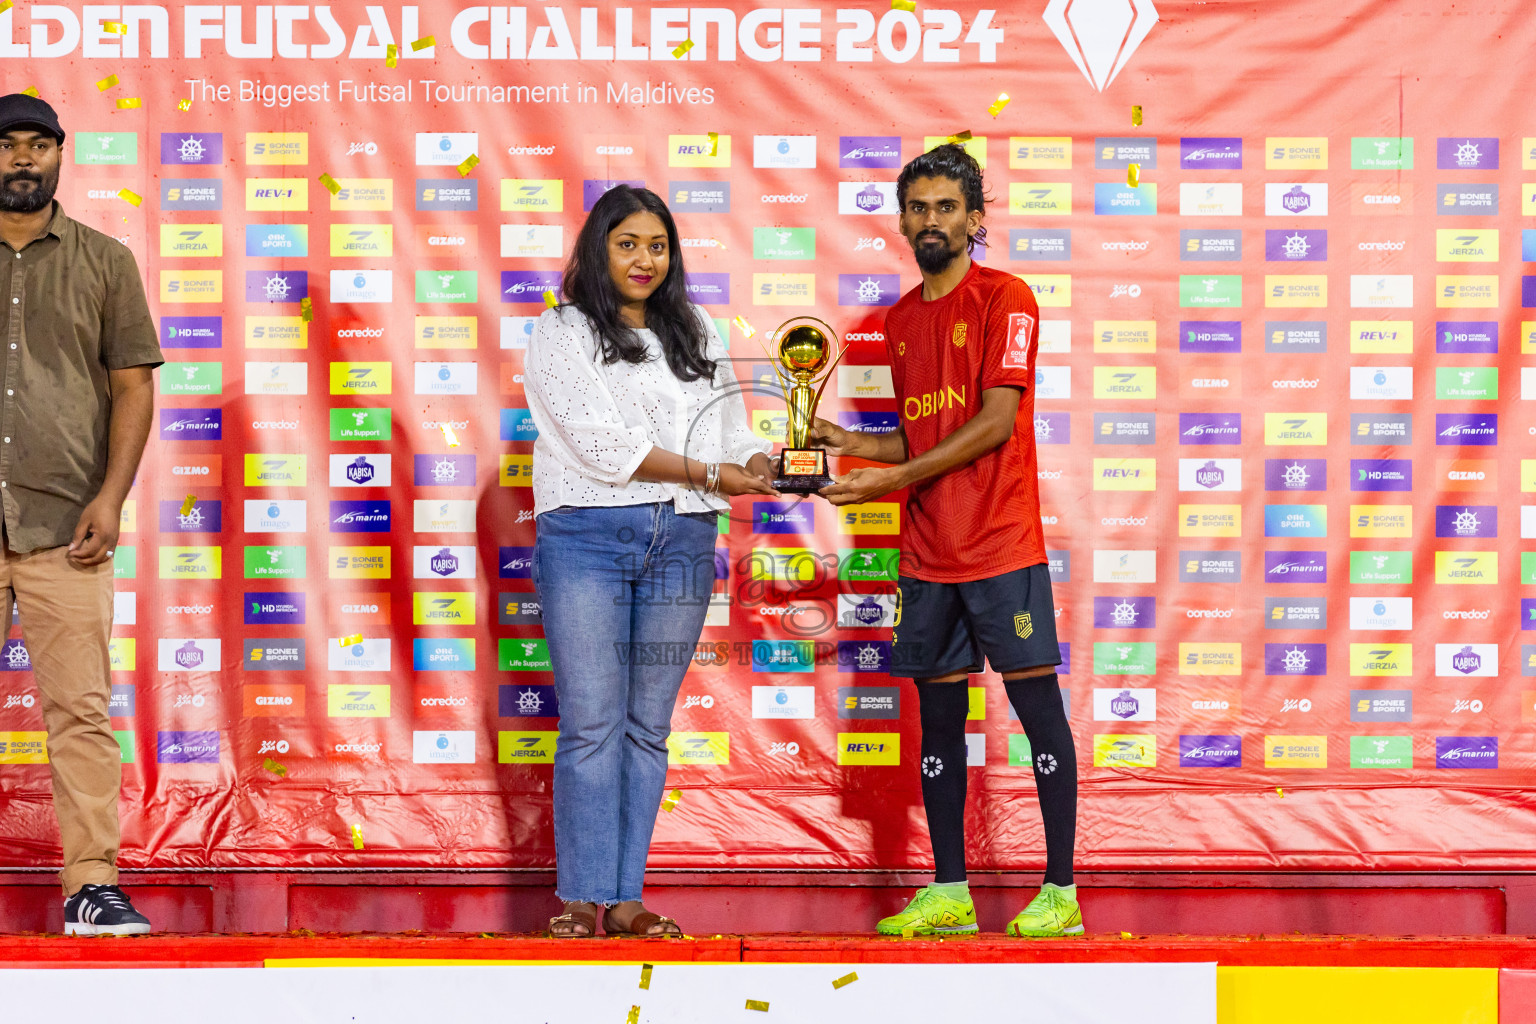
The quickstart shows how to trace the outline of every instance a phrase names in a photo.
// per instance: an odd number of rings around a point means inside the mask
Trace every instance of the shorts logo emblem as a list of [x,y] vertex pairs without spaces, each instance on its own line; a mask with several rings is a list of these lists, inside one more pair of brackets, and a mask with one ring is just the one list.
[[1031,613],[1027,612],[1019,612],[1014,615],[1014,624],[1016,633],[1020,639],[1027,639],[1033,634],[1033,627]]

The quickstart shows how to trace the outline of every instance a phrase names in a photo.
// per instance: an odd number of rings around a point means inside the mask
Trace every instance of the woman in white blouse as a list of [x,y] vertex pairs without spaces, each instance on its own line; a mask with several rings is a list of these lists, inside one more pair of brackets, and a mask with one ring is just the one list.
[[688,301],[677,229],[664,201],[648,190],[619,185],[599,197],[577,239],[562,282],[567,301],[539,318],[526,355],[525,386],[535,427],[534,488],[537,534],[532,567],[554,674],[561,728],[553,767],[558,896],[565,911],[550,921],[552,937],[594,936],[599,905],[606,934],[681,935],[677,923],[646,910],[640,901],[645,864],[665,780],[671,712],[701,632],[714,582],[718,495],[774,494],[766,442],[754,436],[726,352],[707,313]]

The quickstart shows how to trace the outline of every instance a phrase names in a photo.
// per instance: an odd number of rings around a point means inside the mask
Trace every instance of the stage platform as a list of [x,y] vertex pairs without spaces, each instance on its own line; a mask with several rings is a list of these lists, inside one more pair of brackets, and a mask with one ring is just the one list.
[[540,935],[320,935],[300,932],[280,935],[155,935],[125,938],[24,934],[0,935],[0,968],[72,968],[255,967],[301,963],[485,964],[558,963],[1131,963],[1213,962],[1223,966],[1391,968],[1473,968],[1536,971],[1536,937],[1245,936],[1205,937],[1108,933],[1057,940],[1020,940],[996,933],[950,938],[888,938],[862,934],[836,935],[788,934],[689,936],[682,939],[629,939],[553,940]]
[[1016,940],[992,932],[966,938],[883,938],[867,935],[764,934],[692,936],[681,939],[628,939],[554,940],[535,935],[393,935],[291,933],[272,935],[157,935],[129,938],[81,938],[39,933],[0,935],[0,970],[140,971],[161,969],[391,969],[469,967],[513,969],[513,976],[548,984],[547,968],[579,966],[629,970],[729,966],[766,981],[777,968],[824,966],[828,978],[889,970],[892,965],[1061,966],[1066,978],[1084,965],[1215,965],[1216,1024],[1259,1024],[1285,1018],[1315,1024],[1529,1024],[1536,1019],[1536,936],[1216,936],[1099,934],[1064,940]]

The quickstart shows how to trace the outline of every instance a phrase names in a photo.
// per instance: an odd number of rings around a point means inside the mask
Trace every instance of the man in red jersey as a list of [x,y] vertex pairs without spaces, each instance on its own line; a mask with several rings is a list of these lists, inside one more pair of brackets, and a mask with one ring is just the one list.
[[1060,658],[1039,508],[1033,420],[1038,308],[1031,289],[1018,277],[973,263],[969,254],[984,239],[984,185],[978,163],[957,144],[939,146],[907,164],[897,181],[901,232],[913,249],[923,283],[902,297],[886,316],[886,342],[900,408],[897,431],[883,435],[847,431],[818,418],[812,436],[831,453],[889,464],[852,470],[820,493],[834,505],[863,503],[909,487],[891,674],[913,678],[920,699],[922,788],[936,866],[934,883],[919,891],[903,912],[878,922],[880,934],[927,935],[977,931],[975,909],[967,887],[964,834],[968,674],[982,671],[984,656],[999,673],[1029,741],[1046,838],[1047,864],[1043,889],[1008,926],[1009,935],[1044,938],[1084,933],[1072,872],[1076,814],[1076,754],[1055,671]]

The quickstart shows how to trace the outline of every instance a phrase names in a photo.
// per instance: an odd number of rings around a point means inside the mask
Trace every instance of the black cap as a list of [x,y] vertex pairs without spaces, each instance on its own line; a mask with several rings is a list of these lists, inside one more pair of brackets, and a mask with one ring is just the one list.
[[65,133],[60,126],[57,115],[53,108],[43,100],[24,93],[14,93],[0,96],[0,134],[19,128],[28,127],[39,129],[53,135],[61,145],[65,139]]

